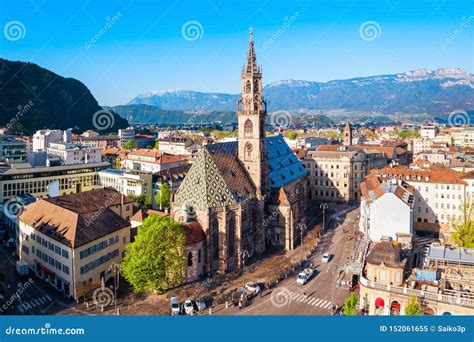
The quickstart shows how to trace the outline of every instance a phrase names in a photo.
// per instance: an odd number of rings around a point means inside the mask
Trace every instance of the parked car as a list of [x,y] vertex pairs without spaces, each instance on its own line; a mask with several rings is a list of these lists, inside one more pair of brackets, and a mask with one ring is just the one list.
[[170,301],[171,313],[173,315],[179,315],[180,313],[180,305],[179,301],[177,297],[172,297]]
[[245,289],[250,292],[252,293],[256,293],[256,294],[260,293],[261,289],[259,285],[257,283],[253,282],[249,282],[245,284]]
[[296,283],[297,281],[297,284],[303,285],[307,283],[313,274],[315,272],[311,269],[309,268],[305,268],[302,272],[299,273]]
[[324,253],[322,257],[322,262],[324,263],[328,263],[330,261],[331,257],[332,256],[328,253]]
[[15,248],[16,244],[14,238],[12,238],[8,239],[8,240],[4,242],[4,247],[10,249],[11,249]]
[[186,315],[192,315],[194,311],[193,301],[191,299],[187,298],[184,303],[184,311]]
[[198,301],[194,302],[195,310],[198,311],[198,312],[203,310],[206,309],[207,306],[205,301],[203,300],[196,300]]

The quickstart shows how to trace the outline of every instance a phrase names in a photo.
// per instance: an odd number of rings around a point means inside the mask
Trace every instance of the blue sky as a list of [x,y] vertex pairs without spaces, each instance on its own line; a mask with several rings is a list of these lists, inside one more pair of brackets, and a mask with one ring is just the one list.
[[[157,0],[0,0],[0,56],[8,59],[34,62],[63,76],[76,78],[85,83],[102,105],[124,104],[139,94],[155,90],[180,89],[238,93],[240,84],[239,79],[240,69],[245,60],[249,27],[253,27],[258,62],[263,66],[265,84],[282,79],[298,79],[321,81],[401,72],[418,69],[434,69],[442,67],[458,67],[474,72],[474,1],[376,0],[365,1],[337,0],[328,1],[288,0],[259,1],[243,0],[169,0],[165,1]],[[190,34],[183,33],[183,28],[191,25]],[[198,35],[192,36],[193,27],[197,29]]]

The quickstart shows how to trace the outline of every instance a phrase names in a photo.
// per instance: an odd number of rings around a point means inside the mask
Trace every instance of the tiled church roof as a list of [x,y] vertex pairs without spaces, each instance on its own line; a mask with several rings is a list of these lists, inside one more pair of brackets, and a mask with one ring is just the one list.
[[[198,154],[195,162],[175,195],[175,202],[184,203],[200,208],[239,203],[255,196],[256,188],[238,157],[238,141],[228,142],[205,145]],[[265,143],[268,165],[268,180],[271,188],[280,188],[306,175],[305,169],[281,136],[266,137]]]

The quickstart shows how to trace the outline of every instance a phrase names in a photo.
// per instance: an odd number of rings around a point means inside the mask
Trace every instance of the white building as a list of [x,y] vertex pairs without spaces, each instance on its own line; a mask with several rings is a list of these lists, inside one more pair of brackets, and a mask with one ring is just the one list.
[[49,147],[51,143],[55,143],[72,142],[72,134],[71,129],[65,130],[67,131],[46,129],[44,130],[38,130],[33,136],[33,145],[32,152],[46,151],[48,147]]
[[413,231],[413,208],[414,188],[403,181],[395,179],[381,179],[372,174],[364,181],[360,185],[362,195],[359,228],[372,241],[380,241],[384,238],[390,238],[393,240],[398,241],[407,237],[411,238]]
[[152,173],[139,171],[129,170],[108,169],[98,172],[99,184],[104,187],[111,187],[128,196],[139,196],[144,195],[149,200],[151,200],[152,192]]
[[435,138],[439,131],[439,129],[437,126],[431,125],[425,125],[427,126],[422,126],[420,129],[420,134],[422,138],[426,138],[431,139]]
[[123,162],[123,168],[130,170],[146,171],[155,173],[184,165],[187,162],[183,156],[179,156],[161,153],[161,152],[156,150],[150,149],[140,149],[130,152],[127,156]]
[[84,164],[93,163],[97,163],[101,162],[101,148],[92,146],[88,146],[72,143],[50,143],[47,149],[48,158],[59,158],[64,165]]
[[129,127],[125,129],[119,129],[118,131],[118,135],[120,139],[120,146],[122,146],[126,143],[130,141],[134,142],[135,140],[135,129],[131,127]]
[[189,156],[197,153],[200,149],[200,145],[195,143],[188,139],[179,137],[173,137],[172,136],[159,140],[158,144],[158,148],[160,152],[168,154],[177,155],[183,155]]
[[52,286],[58,289],[67,296],[77,299],[90,294],[115,275],[111,271],[111,265],[120,263],[126,246],[130,241],[130,220],[133,205],[130,199],[120,194],[115,189],[106,188],[72,195],[43,199],[27,206],[19,218],[19,235],[18,252],[20,260],[26,261],[33,272]]

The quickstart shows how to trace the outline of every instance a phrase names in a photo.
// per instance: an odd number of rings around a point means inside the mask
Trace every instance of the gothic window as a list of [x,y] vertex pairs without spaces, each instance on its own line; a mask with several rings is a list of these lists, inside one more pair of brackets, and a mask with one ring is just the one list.
[[259,88],[258,81],[255,81],[254,84],[254,93],[258,93],[259,92]]
[[228,228],[228,257],[232,257],[234,255],[235,249],[235,218],[236,217],[232,216],[229,221]]
[[245,146],[245,160],[247,161],[251,161],[252,157],[252,148],[253,150],[252,144],[248,142]]
[[198,252],[198,262],[200,265],[201,261],[201,249],[199,249]]
[[188,255],[188,267],[192,266],[193,262],[192,259],[193,255],[192,257],[192,252],[189,252]]
[[253,131],[253,125],[250,119],[247,119],[244,125],[244,136],[247,137],[252,137]]
[[211,222],[211,235],[212,247],[211,245],[212,251],[212,259],[214,260],[218,260],[219,256],[219,225],[218,218],[214,217]]
[[251,83],[249,80],[246,82],[245,89],[245,93],[250,93],[251,91]]

